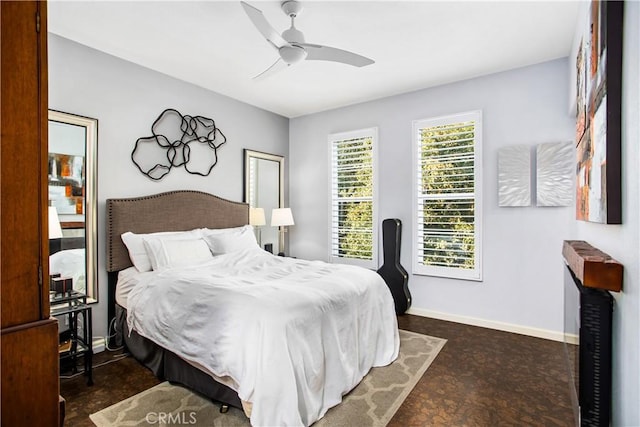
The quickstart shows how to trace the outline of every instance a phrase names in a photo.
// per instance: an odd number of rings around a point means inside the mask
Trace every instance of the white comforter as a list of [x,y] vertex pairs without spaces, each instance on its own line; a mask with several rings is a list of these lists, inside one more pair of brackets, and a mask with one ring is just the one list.
[[220,256],[202,265],[145,274],[128,297],[128,328],[171,350],[185,359],[200,364],[218,377],[230,377],[241,399],[252,403],[251,424],[257,426],[309,425],[323,416],[329,408],[341,402],[342,396],[356,386],[373,366],[386,366],[398,356],[399,339],[393,301],[387,286],[377,273],[362,268],[272,256],[259,248]]
[[72,286],[74,290],[79,291],[84,294],[87,294],[86,282],[85,278],[86,274],[86,256],[84,247],[79,249],[73,249],[63,250],[50,255],[49,260],[49,268],[50,274],[59,274],[63,277],[68,277],[72,278]]

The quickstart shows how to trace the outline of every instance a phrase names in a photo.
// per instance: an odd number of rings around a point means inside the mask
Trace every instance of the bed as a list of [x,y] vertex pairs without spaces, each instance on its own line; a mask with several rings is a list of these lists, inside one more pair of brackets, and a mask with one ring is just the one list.
[[[230,201],[197,191],[175,191],[151,196],[128,199],[107,200],[107,269],[109,273],[109,314],[129,351],[160,378],[183,384],[213,400],[244,409],[253,425],[309,425],[319,419],[362,379],[371,367],[387,365],[397,358],[399,341],[393,301],[385,283],[374,271],[274,256],[256,247],[219,254],[199,264],[141,273],[135,269],[121,235],[128,232],[145,233],[206,229],[214,235],[218,229],[245,229],[249,215],[248,205]],[[123,299],[123,282],[131,288]]]
[[62,277],[72,278],[73,289],[86,295],[87,290],[86,285],[86,262],[85,237],[67,237],[50,240],[50,246],[49,269],[50,274],[58,274]]

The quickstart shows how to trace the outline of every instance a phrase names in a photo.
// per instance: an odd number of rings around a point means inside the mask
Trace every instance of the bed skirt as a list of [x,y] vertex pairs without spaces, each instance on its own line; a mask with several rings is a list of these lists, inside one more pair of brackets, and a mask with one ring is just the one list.
[[190,389],[199,393],[212,400],[241,409],[243,409],[242,403],[236,392],[229,387],[218,382],[208,374],[190,364],[176,355],[172,352],[141,336],[134,331],[129,334],[128,326],[126,321],[127,315],[126,309],[116,303],[116,343],[123,343],[128,351],[141,363],[153,372],[159,379],[184,385]]

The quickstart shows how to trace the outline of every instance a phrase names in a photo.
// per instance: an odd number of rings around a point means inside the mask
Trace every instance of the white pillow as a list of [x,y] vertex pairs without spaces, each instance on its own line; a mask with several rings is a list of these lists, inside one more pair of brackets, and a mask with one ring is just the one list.
[[211,235],[217,235],[231,233],[231,234],[235,233],[239,233],[246,229],[247,227],[251,227],[250,225],[246,225],[244,226],[228,228],[217,229],[201,228],[200,230],[202,234],[203,238],[204,237]]
[[248,225],[233,230],[227,229],[227,232],[217,233],[211,233],[204,236],[204,239],[215,256],[247,249],[258,248],[258,246],[252,226]]
[[213,258],[213,257],[206,242],[202,239],[176,240],[167,240],[160,238],[149,237],[144,239],[144,243],[154,271],[174,267],[186,266],[199,264],[207,261]]
[[131,260],[134,266],[141,272],[146,272],[152,270],[151,262],[144,245],[144,237],[160,237],[163,239],[171,240],[180,239],[193,239],[201,237],[201,233],[199,229],[195,230],[176,232],[163,232],[144,234],[135,234],[131,232],[126,232],[121,235],[121,239],[127,248]]

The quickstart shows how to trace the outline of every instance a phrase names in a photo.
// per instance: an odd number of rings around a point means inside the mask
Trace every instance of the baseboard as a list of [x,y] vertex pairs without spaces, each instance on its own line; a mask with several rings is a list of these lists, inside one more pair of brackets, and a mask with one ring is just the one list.
[[419,308],[411,308],[406,312],[409,314],[470,325],[535,337],[562,342],[566,340],[572,344],[578,344],[578,336],[573,334],[566,335],[562,332],[543,329],[501,322],[440,312]]
[[97,353],[105,351],[105,341],[103,337],[98,337],[93,339],[92,347],[94,355],[96,353]]

